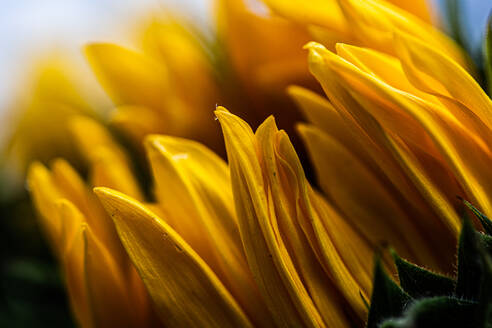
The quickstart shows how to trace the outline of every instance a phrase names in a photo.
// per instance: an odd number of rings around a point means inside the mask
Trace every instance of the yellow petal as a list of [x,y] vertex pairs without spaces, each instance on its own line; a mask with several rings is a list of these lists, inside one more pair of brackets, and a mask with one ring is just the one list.
[[398,7],[416,16],[422,20],[430,24],[434,23],[433,22],[432,17],[431,3],[426,0],[389,0],[388,2],[392,3],[393,5]]
[[[256,81],[255,76],[262,75],[257,73],[265,65],[273,64],[280,61],[286,62],[290,60],[295,62],[304,57],[301,48],[310,38],[306,32],[297,25],[278,17],[267,17],[254,13],[248,9],[247,1],[241,0],[217,0],[218,33],[224,40],[234,68],[238,73],[241,80],[253,92],[266,92],[270,90],[255,90]],[[283,85],[295,81],[277,81]],[[305,69],[303,79],[309,78]],[[284,71],[284,76],[292,75]],[[284,38],[287,34],[290,38]],[[261,47],[262,51],[256,51]]]
[[399,157],[401,165],[406,169],[410,177],[417,187],[441,218],[445,226],[454,236],[458,236],[460,229],[461,221],[452,205],[443,193],[435,186],[433,182],[423,169],[418,161],[405,144],[399,139],[399,138],[388,136],[388,140],[395,153],[395,155]]
[[68,294],[71,306],[75,316],[82,327],[87,328],[95,327],[95,324],[89,301],[87,282],[85,275],[85,243],[83,234],[84,224],[82,223],[77,229],[76,235],[72,243],[70,248],[68,248],[62,262],[65,275]]
[[[381,81],[357,69],[351,65],[334,60],[330,63],[354,92],[359,94],[361,98],[367,100],[367,106],[389,106],[403,110],[415,120],[416,120],[430,138],[442,157],[453,171],[463,188],[486,213],[492,210],[491,203],[487,196],[492,189],[491,179],[487,168],[491,158],[491,153],[485,142],[473,134],[455,117],[438,106],[412,96],[393,88]],[[390,125],[386,125],[387,129],[398,135],[399,131]]]
[[[281,131],[277,133],[276,150],[276,157],[282,168],[280,176],[289,177],[290,183],[295,189],[290,191],[295,197],[297,220],[317,257],[325,271],[335,284],[352,308],[356,315],[353,320],[358,316],[358,320],[365,321],[367,314],[367,310],[362,299],[361,295],[367,299],[370,294],[372,266],[373,247],[332,209],[320,196],[313,192],[306,179],[300,162],[291,143],[285,132]],[[337,313],[336,308],[331,309],[332,314],[340,319],[344,315]],[[333,325],[338,326],[340,322],[327,321],[329,326]],[[310,291],[313,296],[317,294]],[[333,300],[337,298],[332,294]]]
[[183,238],[205,261],[217,275],[254,321],[267,325],[271,325],[268,314],[255,285],[243,252],[233,206],[232,192],[229,179],[229,173],[226,163],[211,151],[199,143],[189,140],[174,137],[162,136],[148,136],[146,143],[147,150],[154,174],[159,205],[166,218],[170,218],[168,222]]
[[461,49],[448,37],[438,30],[399,8],[387,2],[378,0],[338,0],[341,8],[353,32],[363,44],[369,47],[391,53],[394,53],[393,40],[393,32],[400,30],[410,34],[428,44],[432,45],[458,62],[462,67],[468,67],[468,61]]
[[[265,175],[271,189],[271,194],[276,220],[270,218],[270,223],[278,234],[276,237],[279,242],[283,241],[296,268],[324,323],[329,327],[344,327],[349,325],[344,313],[343,306],[336,288],[325,273],[309,243],[299,223],[301,214],[298,205],[304,198],[299,194],[303,192],[302,187],[307,184],[301,167],[301,176],[295,176],[293,167],[300,168],[300,162],[286,134],[276,128],[273,117],[269,117],[257,130],[256,136],[262,151]],[[357,294],[360,303],[360,288],[357,284],[353,289]],[[282,153],[287,147],[290,151],[289,158]],[[338,257],[339,265],[344,265]]]
[[300,110],[302,111],[307,120],[321,129],[334,137],[348,149],[352,149],[354,153],[366,163],[372,162],[368,155],[367,150],[363,148],[361,141],[365,136],[357,132],[357,128],[353,126],[353,123],[342,117],[339,113],[327,99],[307,89],[296,86],[292,86],[287,89],[288,93],[298,105]]
[[137,105],[144,106],[159,110],[163,109],[165,102],[165,97],[161,96],[166,93],[168,89],[167,73],[165,67],[150,57],[116,45],[106,43],[95,43],[85,46],[85,53],[91,66],[100,82],[112,98],[116,105]]
[[134,327],[140,325],[136,320],[136,312],[132,301],[129,297],[128,287],[124,279],[123,273],[112,256],[104,246],[91,231],[89,227],[82,228],[82,235],[84,246],[84,268],[88,298],[96,327],[102,327],[116,326],[120,327],[127,326]]
[[[353,155],[358,157],[385,185],[393,185],[392,193],[397,194],[402,193],[402,199],[411,204],[412,216],[419,217],[429,216],[430,211],[425,206],[425,202],[400,167],[393,157],[392,153],[387,147],[387,140],[381,126],[375,119],[344,87],[341,83],[342,81],[337,74],[327,63],[327,59],[333,55],[320,45],[313,42],[306,46],[310,49],[309,62],[310,69],[322,86],[331,103],[345,123],[346,127],[352,136],[355,143],[349,144],[345,135],[339,136],[338,129],[332,127],[328,130],[324,128],[324,132],[335,138],[348,149],[352,150]],[[377,117],[385,113],[391,116],[391,111],[382,112],[371,106],[371,113]],[[421,151],[438,153],[436,148],[425,149]],[[328,117],[333,116],[320,111],[321,115]],[[315,152],[312,157],[319,156]],[[388,120],[387,116],[382,118]],[[317,122],[312,122],[317,126]],[[308,110],[312,111],[310,106]]]
[[93,153],[93,159],[91,167],[91,184],[94,186],[101,186],[111,188],[113,188],[139,200],[145,199],[138,183],[129,166],[127,161],[123,161],[119,155],[110,149],[100,147],[97,151]]
[[135,144],[136,146],[140,146],[146,135],[154,133],[163,133],[166,129],[166,124],[161,119],[160,115],[154,111],[148,108],[139,106],[118,106],[115,110],[111,117],[111,123],[126,134]]
[[[128,266],[128,259],[115,230],[113,223],[100,204],[98,200],[88,188],[82,179],[69,163],[62,159],[56,159],[52,165],[52,177],[64,198],[68,200],[74,205],[76,212],[80,211],[85,218],[84,220],[98,238],[108,249],[117,262],[123,267]],[[65,206],[61,207],[62,211],[65,207],[65,215],[72,213],[76,220],[79,215]],[[64,220],[63,225],[68,224]],[[73,228],[67,227],[71,230]]]
[[87,224],[83,223],[78,226],[72,243],[65,254],[63,262],[71,304],[76,316],[83,327],[105,327],[114,324],[121,326],[137,326],[134,308],[128,297],[128,291],[123,279],[123,275],[111,255],[92,233]]
[[53,180],[50,173],[45,166],[37,162],[30,165],[27,180],[31,195],[35,206],[40,215],[42,227],[46,234],[49,242],[57,254],[62,249],[60,240],[62,228],[62,224],[55,208],[55,201],[61,197],[60,193]]
[[83,116],[73,116],[69,122],[70,130],[81,155],[89,162],[93,159],[93,154],[99,147],[112,149],[116,153],[123,159],[125,156],[124,152],[110,134],[109,130],[100,123],[93,119]]
[[400,252],[410,258],[417,259],[419,263],[435,263],[436,261],[421,234],[411,220],[400,207],[400,205],[394,197],[378,179],[352,154],[350,150],[346,149],[334,139],[316,128],[307,126],[301,126],[300,131],[310,154],[325,154],[312,157],[322,184],[323,189],[334,202],[351,224],[375,246],[385,241],[391,244]]
[[337,55],[343,58],[367,73],[372,74],[382,80],[387,81],[388,84],[403,91],[408,92],[428,101],[438,103],[438,100],[433,96],[425,92],[423,92],[410,83],[403,69],[402,69],[400,61],[395,57],[367,48],[358,47],[346,44],[338,43],[336,45],[336,51]]
[[80,116],[73,118],[70,122],[71,131],[80,152],[90,164],[92,185],[110,187],[125,193],[140,200],[144,198],[130,167],[130,162],[125,152],[117,143],[106,128],[96,121],[89,118]]
[[[478,117],[489,129],[487,137],[490,137],[490,129],[492,129],[492,101],[470,74],[466,71],[456,62],[446,54],[441,52],[417,39],[407,34],[399,32],[395,34],[395,46],[403,68],[409,80],[418,88],[431,94],[437,95],[444,101],[448,98],[454,99],[462,103],[466,108],[461,109],[466,113],[453,112],[461,119],[467,118],[467,123],[470,125],[480,124],[474,121],[474,116]],[[449,102],[444,102],[445,106]]]
[[[214,73],[209,56],[206,51],[209,44],[200,44],[205,40],[201,34],[181,21],[167,16],[165,20],[154,19],[144,31],[143,40],[143,46],[146,52],[152,55],[160,61],[164,62],[168,68],[170,76],[176,91],[191,106],[200,107],[203,109],[212,107],[215,103],[218,92],[214,78]],[[204,114],[210,112],[203,110]]]
[[85,220],[85,218],[81,212],[75,207],[73,203],[66,199],[61,199],[55,203],[60,217],[62,228],[62,233],[61,240],[62,238],[63,247],[62,254],[65,255],[68,250],[71,249],[80,227]]
[[270,224],[270,220],[275,220],[271,207],[272,203],[268,203],[268,190],[263,181],[262,172],[258,158],[259,149],[251,128],[242,120],[220,107],[215,112],[221,124],[223,130],[231,173],[232,186],[242,240],[248,262],[264,299],[278,326],[286,327],[291,326],[324,326],[301,281],[282,241],[277,239],[278,231],[275,231],[276,222]]
[[[389,125],[394,126],[404,138],[410,140],[418,147],[436,156],[437,151],[435,150],[430,139],[422,130],[417,121],[415,120],[402,109],[396,106],[391,107],[387,106],[383,107],[372,107],[364,106],[365,109],[384,126]],[[349,67],[355,69],[356,66],[350,63],[338,56],[328,51],[323,47],[313,45],[311,49],[315,52],[319,52],[323,62],[319,65],[330,65],[330,63],[335,63],[339,66]],[[362,84],[360,88],[365,87]]]
[[251,327],[252,325],[232,297],[209,267],[196,253],[169,225],[149,211],[136,201],[129,198],[118,192],[105,188],[95,188],[96,192],[114,221],[121,239],[147,287],[152,298],[157,312],[164,323],[173,326],[202,327]]
[[273,12],[295,22],[308,25],[317,25],[326,27],[342,35],[350,33],[347,23],[336,1],[334,0],[318,0],[306,2],[299,0],[264,0],[265,3],[271,8]]
[[[226,171],[225,164],[205,147],[193,142],[182,139],[176,139],[177,143],[171,144],[168,148],[162,144],[161,140],[165,143],[166,137],[150,136],[145,143],[155,182],[155,191],[159,204],[168,224],[182,236],[190,246],[194,249],[208,262],[214,260],[213,251],[203,233],[207,232],[204,220],[209,220],[208,216],[215,214],[208,212],[195,188],[208,188],[216,199],[217,205],[222,204],[221,212],[225,216],[218,221],[234,227],[234,221],[227,197],[231,197]],[[190,159],[189,157],[194,155],[203,158],[208,154],[208,161],[204,163],[211,169],[211,178],[202,174],[204,169],[199,167],[200,162],[194,162],[196,158]],[[186,147],[186,142],[191,146],[195,145],[194,154],[176,151],[179,146],[178,140],[182,140],[182,147]],[[190,170],[188,165],[193,165],[201,171],[197,172]],[[196,148],[206,151],[206,155],[200,154]],[[172,136],[166,139],[172,142]],[[234,228],[227,229],[234,232]],[[223,192],[217,192],[222,188]]]

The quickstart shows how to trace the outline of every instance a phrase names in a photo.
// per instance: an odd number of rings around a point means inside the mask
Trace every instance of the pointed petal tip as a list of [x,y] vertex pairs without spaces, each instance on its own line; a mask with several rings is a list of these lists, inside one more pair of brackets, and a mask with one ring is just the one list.
[[359,48],[353,45],[339,42],[335,44],[335,49],[337,54],[338,53],[342,51],[350,51],[352,49],[357,48]]
[[106,197],[104,196],[109,196],[122,194],[110,188],[104,187],[95,187],[94,186],[93,191],[96,195]]
[[[125,209],[130,207],[135,209],[137,208],[142,211],[150,215],[150,210],[137,200],[123,193],[110,188],[104,187],[94,187],[93,191],[99,199],[106,210],[114,221],[117,216],[111,214],[116,210],[120,210]],[[128,216],[129,219],[133,216]],[[153,213],[151,216],[155,216]]]
[[82,46],[83,52],[86,58],[90,61],[101,54],[102,52],[111,47],[119,47],[116,45],[111,43],[103,42],[88,42]]
[[35,180],[37,180],[43,176],[49,175],[48,169],[47,169],[45,165],[38,161],[33,161],[29,166],[27,172],[27,176],[26,180],[28,188],[31,188],[32,184]]
[[76,137],[77,138],[83,138],[83,137],[88,130],[91,130],[94,125],[94,123],[91,118],[81,115],[75,115],[68,119],[68,128],[72,135]]
[[58,175],[64,176],[68,173],[69,174],[75,173],[76,175],[77,173],[70,163],[65,159],[63,158],[56,158],[51,161],[50,166],[52,172],[55,177]]
[[314,41],[311,41],[307,43],[303,46],[303,49],[309,50],[324,49],[325,49],[325,47],[319,43]]
[[163,135],[155,134],[152,134],[145,136],[143,143],[144,146],[147,151],[148,154],[150,151],[157,150],[159,142],[161,141],[164,136]]
[[289,96],[293,97],[294,95],[299,93],[302,92],[303,88],[297,85],[289,85],[286,87],[286,91]]
[[273,126],[277,129],[276,121],[274,115],[269,115],[264,121],[262,124],[262,125]]
[[317,58],[317,57],[321,58],[325,55],[333,53],[332,52],[328,50],[325,46],[317,42],[312,41],[304,45],[303,49],[305,49],[309,50],[309,56],[312,57]]
[[301,122],[300,122],[295,125],[295,128],[297,132],[303,139],[307,136],[313,133],[316,129],[312,124]]
[[214,110],[214,114],[218,117],[223,114],[231,114],[225,107],[221,106],[216,106],[216,109]]
[[47,167],[46,169],[45,165],[38,161],[35,161],[31,163],[28,168],[28,177],[38,172],[43,170],[47,170]]

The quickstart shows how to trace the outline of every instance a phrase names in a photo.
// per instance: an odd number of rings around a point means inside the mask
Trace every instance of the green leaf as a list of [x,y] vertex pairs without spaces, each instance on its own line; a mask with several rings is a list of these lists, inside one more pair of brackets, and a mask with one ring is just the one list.
[[476,232],[477,235],[479,239],[480,245],[486,253],[490,256],[492,256],[492,236]]
[[392,249],[391,251],[398,273],[400,284],[404,291],[414,298],[419,298],[431,296],[449,296],[453,294],[455,286],[455,282],[450,278],[430,271],[413,264],[405,260],[399,256]]
[[465,200],[463,200],[463,202],[475,215],[480,221],[484,229],[487,234],[492,235],[492,221],[486,216],[482,213],[474,206],[472,204]]
[[458,274],[455,292],[456,296],[464,299],[477,301],[480,293],[481,278],[483,273],[483,265],[481,256],[479,252],[480,247],[478,235],[467,215],[465,213],[463,220],[463,225],[459,240],[458,257]]
[[371,298],[371,306],[368,317],[367,328],[377,328],[386,319],[401,316],[407,305],[411,302],[412,298],[406,293],[387,275],[382,266],[381,261],[379,256],[376,256],[374,274],[373,292]]
[[449,26],[449,32],[454,40],[464,49],[468,49],[470,47],[466,42],[467,38],[465,36],[467,32],[463,30],[465,25],[463,21],[464,19],[461,3],[459,0],[446,0],[444,4],[447,18]]
[[483,266],[483,275],[481,281],[481,286],[478,309],[476,314],[478,323],[476,326],[486,328],[492,328],[492,259],[489,252],[488,254],[485,250],[481,248],[480,253],[481,257]]
[[488,93],[492,98],[492,12],[489,16],[485,34],[483,44],[483,56],[484,68],[487,84]]
[[411,328],[415,327],[422,328],[444,327],[449,328],[477,327],[473,322],[473,317],[478,303],[447,296],[437,296],[439,297],[426,298],[415,301],[410,305],[401,318],[395,319],[388,319],[379,326],[382,328]]

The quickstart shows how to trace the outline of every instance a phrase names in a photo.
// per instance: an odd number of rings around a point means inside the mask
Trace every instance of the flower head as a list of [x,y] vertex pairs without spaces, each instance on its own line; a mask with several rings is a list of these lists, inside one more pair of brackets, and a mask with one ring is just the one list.
[[[452,274],[455,245],[461,225],[458,214],[459,196],[470,200],[487,215],[492,215],[492,187],[489,175],[492,102],[476,82],[468,58],[454,42],[429,24],[430,14],[423,1],[412,7],[407,1],[349,0],[311,2],[264,0],[272,12],[256,13],[243,0],[218,1],[217,40],[209,40],[173,20],[152,20],[143,31],[141,50],[134,51],[113,44],[93,43],[84,48],[94,72],[116,106],[111,122],[132,138],[146,154],[153,177],[153,192],[141,188],[130,157],[103,125],[87,117],[71,115],[66,126],[88,170],[89,187],[65,160],[55,160],[50,170],[38,162],[30,166],[28,182],[43,227],[66,276],[72,308],[83,327],[108,326],[118,320],[120,325],[138,326],[156,324],[175,327],[346,327],[363,325],[368,313],[367,301],[373,294],[373,279],[381,282],[383,269],[378,264],[373,278],[373,253],[387,243],[408,260],[446,274]],[[296,125],[313,164],[321,192],[311,185],[287,131],[278,129],[272,112],[289,129],[297,118],[291,99],[309,122]],[[213,121],[210,110],[217,99],[233,106],[238,116],[217,105]],[[228,162],[220,157],[222,147],[221,128]],[[392,272],[389,258],[383,256],[382,265]],[[227,58],[220,70],[214,64]]]

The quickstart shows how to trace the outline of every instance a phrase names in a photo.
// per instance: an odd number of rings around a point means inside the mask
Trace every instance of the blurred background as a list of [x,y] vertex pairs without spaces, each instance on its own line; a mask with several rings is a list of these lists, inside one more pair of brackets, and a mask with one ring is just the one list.
[[[56,46],[71,50],[75,54],[80,56],[80,46],[90,41],[114,41],[120,43],[126,43],[127,32],[135,23],[136,18],[154,9],[161,10],[171,9],[193,17],[193,20],[205,23],[210,12],[210,0],[204,0],[46,0],[42,1],[34,0],[3,0],[0,5],[0,115],[5,115],[5,105],[9,102],[10,96],[18,85],[18,79],[25,74],[26,64],[30,63],[35,56],[44,51],[48,51]],[[481,38],[491,4],[489,0],[467,0],[462,2],[462,13],[471,44],[477,46]],[[434,8],[442,8],[448,0],[430,0]]]
[[[79,49],[89,41],[107,41],[131,46],[131,32],[138,20],[150,11],[170,11],[186,16],[195,23],[206,25],[211,13],[210,1],[202,0],[1,0],[0,5],[0,150],[13,127],[11,117],[16,115],[9,110],[16,107],[14,103],[25,86],[23,78],[29,75],[34,60],[55,49],[71,54],[80,67],[89,70]],[[48,249],[40,235],[25,192],[13,191],[7,177],[0,181],[0,190],[12,191],[0,195],[0,327],[69,327],[74,325],[68,307],[58,271]],[[458,7],[466,45],[477,57],[488,14],[492,6],[491,0],[461,0]],[[431,0],[436,12],[446,13],[445,7],[447,0]],[[445,14],[436,18],[446,30],[453,32]],[[98,94],[103,98],[101,90],[93,90]]]

